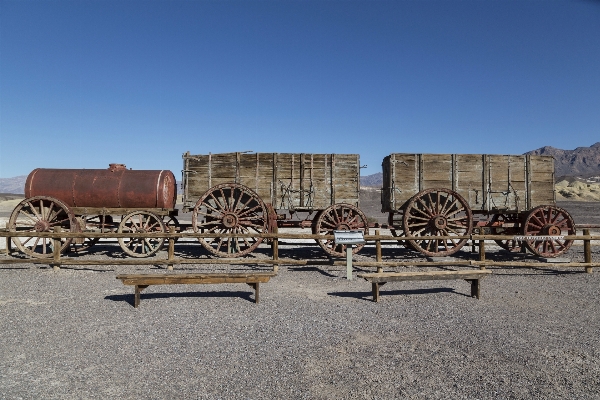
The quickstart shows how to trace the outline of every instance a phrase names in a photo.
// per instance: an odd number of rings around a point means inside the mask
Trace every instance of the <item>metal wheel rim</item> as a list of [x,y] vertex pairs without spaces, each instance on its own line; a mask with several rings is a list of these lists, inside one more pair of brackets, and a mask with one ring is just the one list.
[[[37,196],[25,199],[18,204],[13,211],[9,219],[9,231],[14,232],[20,231],[29,232],[52,232],[55,226],[60,226],[64,232],[79,232],[79,226],[73,214],[65,204],[59,200],[48,196]],[[30,256],[45,258],[52,257],[53,253],[54,241],[50,238],[39,238],[13,237],[12,241],[21,252]],[[61,247],[60,251],[64,252],[70,245],[72,238],[61,239]]]
[[[238,184],[220,184],[209,189],[198,201],[193,211],[192,220],[193,228],[195,233],[258,234],[267,232],[268,218],[267,207],[260,197],[252,190],[245,186]],[[259,237],[245,238],[241,237],[217,238],[198,238],[201,245],[211,253],[220,257],[228,258],[239,257],[249,254],[259,246],[263,239]]]
[[[561,235],[576,235],[575,223],[569,213],[564,209],[554,206],[539,206],[530,211],[523,225],[523,234],[527,236],[543,235],[544,236],[553,236],[552,232],[548,232],[548,226],[555,227],[560,230]],[[561,255],[571,247],[573,240],[556,239],[534,240],[528,240],[524,243],[530,251],[539,256],[552,258]]]
[[456,236],[471,235],[473,223],[472,213],[467,203],[462,196],[452,190],[431,188],[418,193],[409,200],[403,218],[403,225],[405,233],[410,236],[421,237],[425,239],[409,240],[410,245],[416,250],[427,256],[447,256],[455,253],[467,243],[468,239],[433,239],[437,236]]
[[[126,215],[119,224],[118,233],[165,233],[165,227],[161,218],[151,212],[143,211],[135,211]],[[123,251],[130,256],[139,258],[152,256],[160,250],[165,242],[165,238],[119,238],[118,241]]]
[[[341,203],[332,205],[319,214],[318,218],[313,230],[313,234],[332,235],[334,230],[362,230],[366,236],[369,234],[368,222],[364,213],[357,207],[350,204]],[[336,245],[333,240],[321,239],[315,239],[320,246],[328,255],[336,257],[342,257],[346,256],[346,245]],[[364,246],[364,244],[353,246],[352,253],[357,254]]]

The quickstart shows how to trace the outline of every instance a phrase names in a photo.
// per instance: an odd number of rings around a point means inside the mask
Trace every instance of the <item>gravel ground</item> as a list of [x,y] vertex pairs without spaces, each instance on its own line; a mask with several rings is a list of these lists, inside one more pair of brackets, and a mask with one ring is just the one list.
[[[482,299],[470,298],[467,281],[395,282],[383,286],[381,303],[371,302],[370,284],[363,280],[345,280],[345,266],[280,267],[279,275],[261,286],[260,304],[254,304],[252,288],[239,284],[152,286],[143,292],[140,308],[133,308],[133,288],[115,279],[118,273],[165,272],[159,267],[77,267],[58,270],[28,264],[0,267],[0,329],[4,335],[0,353],[0,399],[136,398],[268,399],[279,398],[479,398],[600,398],[600,270],[588,275],[580,269],[543,268],[535,269],[493,268],[494,275],[482,281]],[[265,267],[239,266],[188,266],[175,271],[246,271]],[[107,243],[85,258],[115,256],[120,252]],[[201,246],[179,243],[176,249],[181,254],[193,257]],[[384,252],[385,257],[414,257],[401,248]],[[566,256],[575,261],[583,260],[582,247],[573,247]],[[295,257],[313,256],[318,248],[305,246]],[[281,256],[293,251],[292,245],[281,245]],[[499,252],[488,257],[497,259],[514,256]],[[374,249],[369,247],[360,258],[373,257]],[[600,261],[600,248],[594,247],[594,261]],[[463,251],[458,257],[467,258],[475,256]],[[266,247],[257,256],[268,256]]]

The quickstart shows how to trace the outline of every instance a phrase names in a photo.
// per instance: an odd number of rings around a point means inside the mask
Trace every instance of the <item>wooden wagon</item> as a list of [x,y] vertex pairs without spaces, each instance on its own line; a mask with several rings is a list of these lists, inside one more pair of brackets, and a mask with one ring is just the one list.
[[522,243],[534,253],[541,256],[554,257],[565,252],[573,243],[561,237],[575,234],[575,225],[569,213],[555,205],[554,174],[554,160],[551,156],[465,154],[416,154],[394,153],[384,158],[382,165],[383,170],[382,211],[390,216],[388,221],[393,233],[399,236],[419,237],[419,239],[406,241],[406,245],[428,256],[441,256],[453,254],[466,243],[468,239],[436,239],[436,236],[462,236],[471,234],[475,228],[486,233],[531,237],[523,242],[512,240],[496,240],[498,244],[510,251],[520,251]]
[[[311,154],[242,152],[200,155],[192,155],[188,152],[183,155],[183,212],[192,211],[192,224],[195,232],[240,234],[253,234],[273,231],[275,227],[311,227],[314,234],[331,234],[333,230],[350,230],[359,229],[368,232],[366,216],[359,210],[360,171],[359,156],[355,154]],[[248,254],[258,247],[263,239],[255,237],[198,239],[209,252],[222,257],[235,257]],[[345,246],[335,245],[332,240],[317,240],[318,244],[331,256],[345,256]],[[358,246],[352,250],[357,253],[363,246]]]

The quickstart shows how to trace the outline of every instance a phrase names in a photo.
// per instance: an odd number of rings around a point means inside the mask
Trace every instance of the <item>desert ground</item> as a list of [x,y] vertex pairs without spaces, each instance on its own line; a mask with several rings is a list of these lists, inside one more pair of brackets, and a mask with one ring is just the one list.
[[[600,398],[600,269],[589,275],[582,270],[555,266],[535,268],[490,268],[494,274],[482,281],[482,298],[470,298],[469,285],[463,281],[394,282],[382,287],[380,303],[372,302],[370,284],[362,279],[347,280],[345,267],[316,264],[301,267],[281,266],[277,276],[261,287],[260,304],[254,304],[252,288],[238,284],[152,286],[143,292],[140,308],[133,308],[133,289],[114,278],[121,273],[165,273],[163,266],[72,266],[56,270],[40,264],[0,265],[0,329],[3,333],[3,344],[0,348],[0,392],[3,398],[77,399],[82,398],[193,398],[204,399],[341,398],[356,399],[436,398],[493,399]],[[280,247],[280,257],[327,260],[315,244],[284,241]],[[579,223],[600,223],[600,203],[560,202]],[[176,267],[175,272],[271,270],[250,262],[246,265],[194,264]],[[108,241],[75,258],[122,259],[118,245]],[[383,254],[386,260],[425,261],[423,257],[400,246],[386,243]],[[181,241],[176,244],[176,255],[187,258],[211,258],[195,241]],[[489,260],[531,260],[531,254],[510,254],[490,245]],[[361,205],[370,217],[377,219],[378,194]],[[583,262],[582,246],[573,246],[563,258]],[[375,259],[374,246],[367,246],[354,259]],[[265,243],[248,260],[270,257],[270,249]],[[466,247],[455,256],[460,259],[474,259],[478,256]],[[593,260],[600,263],[600,246],[593,246]],[[0,206],[0,217],[7,218],[7,210]],[[356,273],[370,270],[355,268]]]

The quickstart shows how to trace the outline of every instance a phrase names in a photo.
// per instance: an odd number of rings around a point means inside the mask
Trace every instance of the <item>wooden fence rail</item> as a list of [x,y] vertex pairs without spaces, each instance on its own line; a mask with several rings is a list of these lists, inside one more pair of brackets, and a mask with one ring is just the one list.
[[[0,264],[18,264],[29,263],[50,265],[57,269],[63,265],[165,265],[172,270],[174,265],[195,264],[242,264],[271,265],[276,273],[280,265],[323,265],[346,266],[346,261],[324,260],[300,260],[288,258],[279,258],[279,239],[318,239],[334,240],[334,235],[290,233],[234,234],[217,234],[182,232],[175,232],[172,226],[169,233],[135,233],[63,232],[60,227],[55,227],[55,232],[18,232],[0,231],[0,237],[6,238],[6,254],[11,255],[11,237],[34,237],[49,238],[54,241],[52,258],[14,258],[0,259]],[[584,262],[569,262],[559,263],[536,261],[496,261],[486,260],[485,241],[514,239],[514,235],[476,235],[444,237],[436,235],[435,239],[469,239],[474,247],[479,246],[479,260],[445,259],[441,261],[415,261],[415,259],[400,259],[384,262],[382,254],[382,243],[410,240],[422,240],[424,237],[398,237],[387,235],[380,235],[380,231],[376,230],[374,235],[364,235],[366,243],[375,243],[376,261],[356,261],[352,264],[357,267],[376,268],[378,272],[383,272],[384,267],[417,266],[421,267],[444,266],[465,266],[484,269],[488,266],[538,268],[546,267],[559,268],[566,267],[585,268],[586,273],[592,273],[594,267],[600,267],[600,263],[592,261],[592,240],[600,240],[600,236],[590,235],[590,228],[585,228],[582,235],[563,236],[567,240],[584,241]],[[60,241],[63,238],[168,238],[167,258],[91,260],[83,260],[60,256]],[[210,238],[212,237],[244,237],[269,239],[271,243],[271,259],[249,258],[224,259],[206,258],[198,258],[194,259],[175,257],[174,252],[175,239],[186,238]]]

